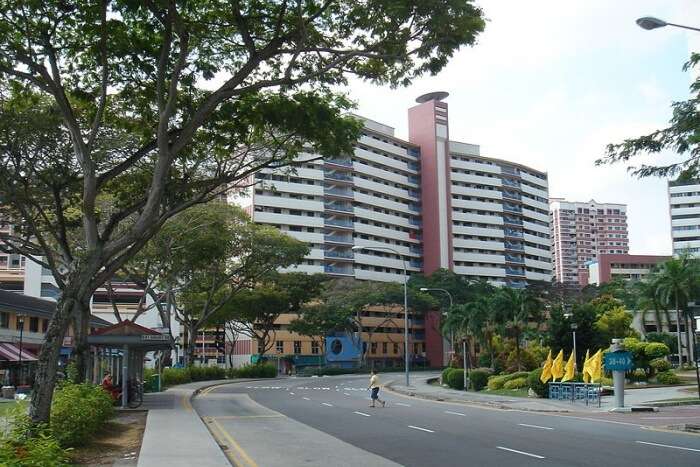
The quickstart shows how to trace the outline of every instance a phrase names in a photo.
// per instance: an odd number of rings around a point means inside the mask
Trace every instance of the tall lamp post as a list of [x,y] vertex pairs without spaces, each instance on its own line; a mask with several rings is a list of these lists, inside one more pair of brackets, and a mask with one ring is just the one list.
[[[577,358],[576,341],[576,337],[577,323],[571,321],[570,326],[571,331],[572,330],[573,343],[574,365],[575,370],[577,366]],[[564,316],[565,318],[569,319],[573,318],[573,314],[571,313],[565,313]]]
[[[449,305],[448,314],[452,312],[453,304],[453,298],[451,294],[448,290],[440,288],[426,288],[424,287],[419,290],[423,292],[433,291],[437,291],[445,293],[449,299]],[[463,342],[463,352],[464,377],[464,382],[465,390],[467,390],[467,383],[468,379],[467,375],[466,350],[466,339]],[[454,331],[452,331],[450,344],[454,353],[454,349],[455,350]]]
[[700,31],[700,28],[697,28],[673,23],[669,23],[663,20],[653,17],[643,17],[636,20],[637,25],[642,28],[646,30],[650,30],[659,28],[669,26],[696,31]]
[[700,315],[695,315],[694,318],[696,323],[696,327],[693,333],[693,342],[695,351],[694,354],[695,359],[696,379],[697,384],[698,388],[698,396],[700,399],[700,369],[697,367],[700,363],[700,358],[698,358],[697,349],[697,340],[696,338],[698,333],[700,333]]
[[390,247],[374,246],[352,246],[353,251],[367,250],[378,251],[387,251],[392,253],[401,258],[403,264],[404,278],[404,342],[405,364],[405,383],[407,387],[410,385],[409,372],[409,356],[408,321],[409,319],[407,301],[408,303],[407,287],[408,277],[405,259],[398,251]]
[[19,328],[20,333],[19,338],[19,347],[18,370],[19,374],[18,379],[18,386],[22,385],[22,374],[23,376],[22,367],[22,358],[23,336],[23,332],[25,317],[25,315],[21,314],[17,314],[16,317],[17,321],[17,325]]

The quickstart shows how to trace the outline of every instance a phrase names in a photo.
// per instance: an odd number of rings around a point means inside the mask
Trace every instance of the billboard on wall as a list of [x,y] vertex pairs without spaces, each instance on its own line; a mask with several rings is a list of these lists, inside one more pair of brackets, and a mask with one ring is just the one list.
[[356,362],[361,359],[362,351],[362,345],[361,341],[352,338],[348,336],[335,336],[331,337],[327,337],[325,343],[326,357],[326,361],[330,363],[335,362]]

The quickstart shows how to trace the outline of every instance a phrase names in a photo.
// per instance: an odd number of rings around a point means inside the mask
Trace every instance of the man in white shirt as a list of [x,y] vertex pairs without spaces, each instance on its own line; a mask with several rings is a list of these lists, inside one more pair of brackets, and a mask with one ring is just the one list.
[[386,401],[380,399],[378,394],[379,394],[380,385],[379,384],[379,379],[375,371],[372,370],[370,379],[370,383],[368,389],[371,390],[371,403],[370,407],[375,407],[375,402],[378,401],[382,404],[382,408],[386,406]]

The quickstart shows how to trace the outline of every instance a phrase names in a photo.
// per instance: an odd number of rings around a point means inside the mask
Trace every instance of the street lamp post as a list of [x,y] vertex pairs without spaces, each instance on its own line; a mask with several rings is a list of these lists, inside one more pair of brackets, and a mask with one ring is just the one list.
[[669,23],[663,20],[653,17],[643,17],[636,20],[637,25],[646,30],[650,30],[659,28],[669,26],[696,31],[700,31],[700,28],[698,28],[677,24],[673,23]]
[[[570,329],[572,330],[573,344],[574,366],[575,370],[577,366],[577,358],[576,341],[576,337],[577,323],[572,322],[571,324],[570,322]],[[569,319],[573,318],[573,314],[571,313],[565,313],[564,316],[565,318]]]
[[407,303],[408,303],[407,287],[408,277],[405,259],[398,251],[390,247],[374,246],[353,246],[352,251],[365,250],[384,251],[388,251],[400,257],[403,263],[404,279],[404,342],[405,364],[405,383],[407,387],[410,385],[409,372],[409,357],[408,320],[409,320]]
[[[448,295],[449,301],[449,305],[448,314],[451,313],[453,306],[453,298],[451,294],[448,290],[440,288],[426,288],[424,287],[419,290],[423,292],[434,291],[439,291],[444,293]],[[466,340],[464,340],[463,351],[464,359],[463,357],[464,375],[464,385],[466,391],[467,389],[467,383],[468,379],[467,375],[466,348]],[[455,350],[454,331],[452,331],[450,344],[454,353],[454,349]]]
[[700,360],[697,354],[697,340],[696,338],[698,333],[700,333],[700,315],[696,315],[694,318],[696,322],[696,328],[693,333],[693,342],[695,351],[694,355],[695,359],[696,379],[698,390],[698,396],[700,399],[700,370],[698,367]]
[[23,336],[23,332],[25,316],[22,314],[17,314],[16,316],[19,329],[20,333],[19,338],[19,347],[18,370],[19,374],[18,377],[18,386],[22,385],[22,358]]

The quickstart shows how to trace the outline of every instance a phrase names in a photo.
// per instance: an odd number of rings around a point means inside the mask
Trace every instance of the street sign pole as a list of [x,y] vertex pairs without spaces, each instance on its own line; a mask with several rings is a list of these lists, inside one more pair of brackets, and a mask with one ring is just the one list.
[[[625,371],[616,367],[613,370],[613,378],[615,401],[615,408],[624,408],[624,393]],[[623,339],[612,339],[612,352],[619,352],[624,351]]]

